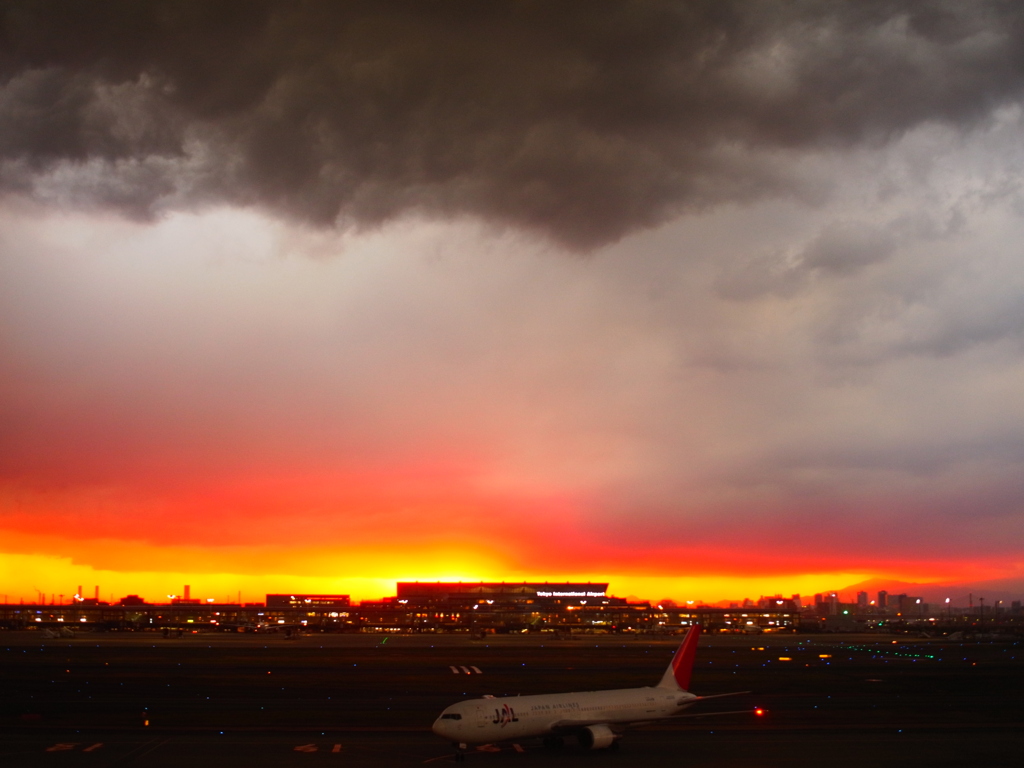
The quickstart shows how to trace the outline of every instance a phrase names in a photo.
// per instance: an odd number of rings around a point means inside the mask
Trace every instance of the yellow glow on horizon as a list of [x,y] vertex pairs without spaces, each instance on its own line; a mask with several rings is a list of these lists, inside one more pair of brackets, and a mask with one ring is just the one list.
[[266,593],[288,592],[350,594],[353,600],[371,600],[393,595],[396,580],[481,580],[480,574],[501,572],[497,560],[481,547],[459,544],[413,550],[378,547],[288,548],[284,547],[206,548],[195,546],[164,546],[107,539],[73,539],[16,532],[8,538],[3,530],[0,535],[21,552],[0,552],[0,598],[35,600],[38,592],[71,595],[80,584],[88,597],[98,583],[104,601],[134,593],[151,600],[164,600],[168,594],[179,594],[184,584],[190,584],[194,597],[235,598],[240,590],[244,601],[262,601]]
[[[262,602],[267,593],[299,592],[351,595],[353,601],[372,600],[394,595],[396,581],[509,581],[568,581],[609,583],[610,595],[651,600],[671,599],[682,605],[689,601],[712,603],[779,594],[788,597],[793,594],[809,595],[844,588],[874,575],[844,571],[759,577],[686,575],[668,576],[631,575],[627,573],[587,574],[550,573],[542,575],[503,572],[481,557],[476,565],[468,561],[461,567],[439,568],[440,557],[424,558],[424,567],[389,573],[388,562],[378,562],[377,568],[356,574],[350,560],[343,572],[330,577],[277,570],[272,560],[265,563],[269,573],[203,572],[198,568],[149,570],[111,570],[75,563],[68,557],[34,554],[0,554],[0,588],[11,602],[36,600],[38,588],[47,596],[64,594],[67,601],[80,584],[86,597],[91,596],[95,585],[99,585],[101,599],[115,601],[128,594],[138,594],[152,602],[163,602],[168,594],[179,594],[185,584],[190,585],[193,598],[235,601],[240,591],[244,602]],[[359,566],[367,566],[366,560],[359,558]]]
[[394,581],[386,578],[356,577],[334,578],[274,573],[260,575],[229,573],[201,573],[181,571],[119,571],[96,569],[90,566],[74,564],[69,558],[40,555],[0,554],[0,583],[10,602],[36,601],[36,587],[45,594],[48,602],[51,595],[63,594],[67,602],[78,586],[82,586],[84,597],[92,597],[95,584],[100,587],[100,599],[116,601],[128,594],[137,594],[151,602],[167,602],[167,594],[180,594],[184,584],[190,585],[192,597],[204,600],[208,598],[235,601],[240,591],[243,602],[263,602],[267,593],[295,592],[333,594],[351,594],[353,600],[373,599],[394,593]]

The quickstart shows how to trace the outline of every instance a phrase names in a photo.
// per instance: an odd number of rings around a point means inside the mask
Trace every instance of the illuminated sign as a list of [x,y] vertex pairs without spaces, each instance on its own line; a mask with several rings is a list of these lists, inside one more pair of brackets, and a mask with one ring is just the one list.
[[539,597],[594,597],[601,598],[606,596],[604,592],[574,591],[539,591],[535,594]]

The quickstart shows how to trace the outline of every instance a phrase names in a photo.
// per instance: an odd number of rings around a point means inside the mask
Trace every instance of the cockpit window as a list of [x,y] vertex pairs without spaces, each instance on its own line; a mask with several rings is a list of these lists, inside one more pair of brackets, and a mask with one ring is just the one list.
[[458,713],[445,713],[447,714],[442,714],[440,719],[458,720],[462,720],[462,715]]

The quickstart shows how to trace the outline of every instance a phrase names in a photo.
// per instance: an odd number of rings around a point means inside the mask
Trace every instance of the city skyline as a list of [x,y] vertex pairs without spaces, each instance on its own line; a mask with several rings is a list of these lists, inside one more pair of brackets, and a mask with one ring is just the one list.
[[1007,4],[722,2],[562,5],[495,2],[345,4],[117,2],[3,4],[0,18],[0,585],[20,598],[70,583],[158,595],[186,582],[213,595],[285,591],[381,596],[395,580],[610,580],[624,596],[715,601],[765,593],[810,594],[870,581],[1024,586],[1024,265],[1024,142],[1024,11]]
[[[761,600],[780,598],[806,608],[814,605],[816,600],[835,600],[842,603],[885,607],[883,595],[892,599],[912,597],[927,604],[956,608],[973,609],[987,604],[991,607],[1000,605],[1008,606],[1024,599],[1024,592],[1013,582],[981,582],[962,584],[926,584],[879,580],[869,581],[814,592],[788,594],[777,591],[763,590],[745,595],[706,600],[695,595],[654,597],[643,595],[620,593],[616,597],[632,602],[658,604],[664,602],[681,606],[698,605],[725,607],[749,606]],[[315,593],[293,589],[272,593],[218,593],[200,588],[193,591],[193,584],[177,585],[174,591],[158,590],[150,595],[142,594],[145,590],[135,589],[117,597],[114,591],[101,591],[100,584],[88,589],[79,584],[77,592],[36,590],[31,599],[0,591],[6,604],[73,605],[84,602],[91,604],[116,604],[125,598],[142,600],[151,605],[169,604],[179,602],[230,604],[255,604],[268,595],[342,595],[356,604],[395,598],[395,585],[416,584],[458,583],[470,586],[487,583],[513,586],[531,584],[593,584],[606,587],[607,595],[622,592],[606,581],[506,580],[411,579],[390,581],[380,593],[354,594],[344,590],[327,593]]]

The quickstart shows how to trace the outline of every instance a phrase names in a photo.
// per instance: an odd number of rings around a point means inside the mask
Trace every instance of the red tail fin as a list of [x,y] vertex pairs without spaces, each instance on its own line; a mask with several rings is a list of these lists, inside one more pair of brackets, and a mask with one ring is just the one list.
[[659,684],[659,687],[677,687],[683,690],[688,690],[701,628],[699,624],[694,624],[690,628],[679,647],[670,665]]

